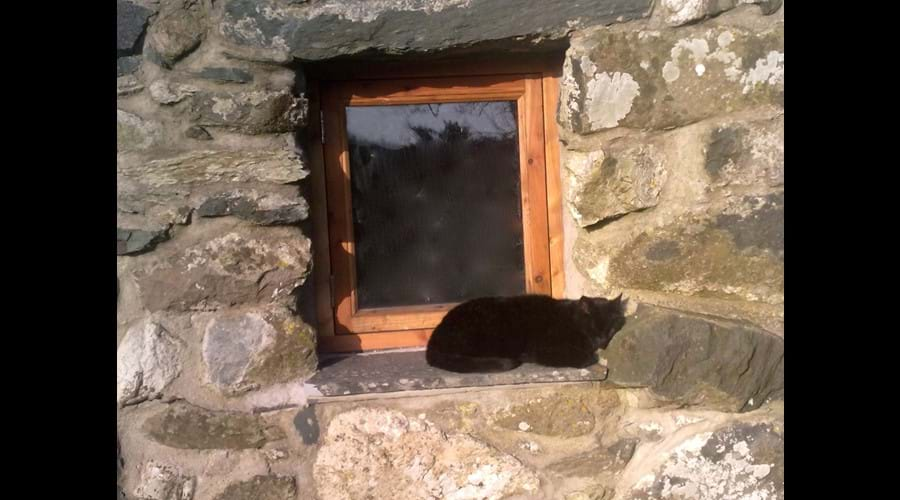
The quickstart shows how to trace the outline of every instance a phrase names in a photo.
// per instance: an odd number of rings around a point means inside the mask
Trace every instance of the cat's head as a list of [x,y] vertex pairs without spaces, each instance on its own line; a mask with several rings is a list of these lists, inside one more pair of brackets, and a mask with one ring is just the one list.
[[582,321],[594,345],[594,349],[600,348],[605,349],[615,334],[625,323],[625,307],[621,294],[614,299],[582,297],[578,301],[578,307],[582,315]]

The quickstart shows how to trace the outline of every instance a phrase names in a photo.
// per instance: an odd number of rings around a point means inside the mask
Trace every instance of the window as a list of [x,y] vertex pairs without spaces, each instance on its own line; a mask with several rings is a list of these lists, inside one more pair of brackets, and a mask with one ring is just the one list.
[[424,345],[431,331],[454,304],[481,296],[532,293],[562,296],[561,223],[557,140],[555,126],[556,78],[550,72],[536,71],[494,74],[425,75],[320,82],[321,150],[313,155],[314,170],[319,168],[318,196],[313,196],[314,214],[318,203],[327,205],[327,219],[318,221],[316,273],[321,348],[327,351],[349,351]]

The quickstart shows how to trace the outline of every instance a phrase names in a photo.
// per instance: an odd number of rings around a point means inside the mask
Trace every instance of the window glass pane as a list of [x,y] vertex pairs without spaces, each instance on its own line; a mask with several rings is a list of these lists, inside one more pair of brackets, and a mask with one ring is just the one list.
[[350,165],[353,226],[356,249],[357,306],[365,308],[457,302],[480,296],[520,294],[525,292],[524,263],[516,102],[512,101],[346,107]]

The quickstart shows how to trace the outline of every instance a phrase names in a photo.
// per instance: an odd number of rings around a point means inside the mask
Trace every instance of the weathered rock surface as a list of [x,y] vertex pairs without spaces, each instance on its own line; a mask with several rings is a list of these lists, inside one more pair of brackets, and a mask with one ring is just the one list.
[[704,167],[711,180],[712,185],[716,187],[731,186],[766,186],[773,187],[782,186],[784,182],[784,116],[782,114],[774,119],[745,123],[725,123],[711,130],[706,139]]
[[221,34],[232,44],[257,48],[279,50],[305,60],[317,60],[361,53],[372,50],[391,54],[431,51],[470,46],[480,42],[508,41],[507,47],[527,47],[532,39],[562,39],[570,29],[640,18],[647,14],[652,3],[648,0],[591,0],[576,2],[565,0],[547,0],[535,3],[512,0],[425,0],[408,2],[351,0],[329,0],[290,7],[274,1],[230,0],[225,5],[225,16],[220,28]]
[[600,232],[580,233],[573,250],[574,260],[601,287],[650,290],[685,295],[776,304],[784,303],[784,195],[780,192],[768,195],[733,198],[724,208],[710,209],[711,213],[686,214],[661,225],[644,229],[636,227],[629,234]]
[[584,227],[631,212],[654,207],[659,203],[660,194],[668,176],[665,159],[654,144],[642,141],[636,144],[632,141],[619,140],[590,153],[567,152],[565,166],[570,175],[567,193],[567,201],[577,223]]
[[191,100],[191,110],[193,121],[202,126],[222,127],[248,134],[256,134],[290,132],[306,124],[307,103],[305,98],[294,97],[290,90],[270,90],[259,89],[242,92],[226,93],[197,92]]
[[117,76],[117,97],[122,97],[134,94],[144,89],[143,83],[132,74]]
[[160,104],[174,104],[182,101],[200,90],[196,86],[178,83],[161,79],[153,82],[149,85],[149,92],[152,99]]
[[206,67],[196,74],[198,77],[223,83],[248,83],[253,81],[253,74],[238,68],[218,67]]
[[117,110],[117,147],[118,151],[146,150],[156,145],[162,141],[162,126],[157,122],[150,120],[146,120],[134,114],[121,110]]
[[265,310],[255,310],[240,312],[227,312],[216,316],[206,325],[203,341],[203,358],[209,381],[225,394],[232,395],[263,385],[286,382],[306,378],[315,371],[317,364],[315,348],[315,332],[297,316],[282,308],[272,308]]
[[641,304],[613,339],[603,354],[608,361],[610,382],[631,387],[648,387],[663,398],[725,411],[745,411],[757,408],[769,399],[783,399],[784,379],[784,341],[779,338],[745,324],[714,321],[698,316]]
[[313,474],[319,497],[333,499],[398,498],[500,498],[517,493],[535,493],[539,485],[539,478],[514,458],[464,434],[446,434],[424,419],[410,419],[398,411],[370,408],[359,408],[338,414],[330,423],[316,458]]
[[200,215],[207,217],[233,215],[262,225],[293,224],[305,218],[308,212],[308,204],[300,195],[298,187],[290,185],[306,177],[308,173],[299,157],[289,150],[277,150],[214,151],[202,150],[146,161],[137,153],[120,154],[117,171],[117,224],[122,231],[119,236],[119,252],[131,253],[152,249],[152,244],[162,240],[166,231],[174,224],[186,224],[193,210],[203,207]]
[[117,349],[117,404],[122,405],[131,404],[160,396],[165,388],[180,374],[182,367],[183,342],[168,332],[159,324],[149,320],[145,320],[130,328]]
[[143,162],[139,161],[119,161],[117,167],[118,174],[122,179],[143,183],[148,189],[173,188],[220,182],[238,183],[257,182],[265,182],[277,184],[284,184],[296,182],[308,176],[309,172],[305,169],[301,160],[296,154],[286,150],[258,150],[226,151],[198,150],[176,156]]
[[548,397],[531,400],[524,404],[516,405],[499,413],[495,418],[495,424],[502,428],[550,436],[569,438],[588,434],[594,429],[595,418],[585,403],[579,399],[567,397]]
[[166,446],[182,449],[249,449],[258,448],[267,442],[282,439],[285,435],[276,427],[270,427],[257,415],[235,412],[212,411],[182,402],[178,402],[167,406],[160,412],[147,419],[143,426],[144,432],[155,441]]
[[174,466],[151,460],[145,464],[140,477],[140,481],[134,492],[135,497],[142,500],[191,500],[194,494],[195,484],[195,478],[184,473]]
[[259,475],[248,480],[231,484],[220,494],[216,496],[214,500],[284,500],[296,498],[297,490],[295,479],[289,476]]
[[118,56],[125,56],[140,52],[140,48],[137,43],[144,32],[148,18],[152,13],[149,9],[126,0],[117,0],[117,50]]
[[207,130],[202,127],[194,125],[187,128],[184,135],[190,139],[207,141],[213,139],[211,135]]
[[164,3],[157,18],[148,31],[147,37],[151,47],[150,56],[155,62],[165,67],[169,68],[199,46],[205,35],[204,14],[201,2],[194,0],[170,0]]
[[118,77],[133,73],[139,68],[142,61],[142,56],[125,56],[117,59],[117,77]]
[[584,134],[620,126],[641,129],[664,129],[682,126],[719,114],[732,112],[760,105],[784,105],[784,25],[782,20],[763,32],[732,26],[699,26],[667,31],[636,31],[630,28],[615,27],[574,39],[565,59],[560,102],[560,123],[569,130]]
[[197,214],[202,217],[213,217],[233,215],[260,225],[291,224],[296,223],[307,218],[309,209],[307,201],[299,196],[289,197],[280,195],[276,193],[261,193],[255,190],[235,190],[211,197],[198,207]]
[[239,304],[269,303],[287,300],[293,291],[304,283],[309,272],[311,257],[311,241],[294,228],[279,228],[276,233],[273,229],[257,234],[252,231],[232,232],[186,249],[146,268],[137,269],[134,274],[144,305],[149,311],[170,310],[179,311],[214,310]]
[[626,500],[672,499],[677,500],[700,499],[704,500],[749,498],[760,499],[784,498],[784,454],[783,423],[777,421],[760,423],[738,422],[726,425],[714,431],[696,434],[678,443],[670,449],[660,453],[660,465],[642,477],[624,494],[618,498]]
[[126,255],[139,253],[153,249],[159,243],[169,239],[168,228],[163,228],[155,230],[149,230],[117,228],[117,255]]

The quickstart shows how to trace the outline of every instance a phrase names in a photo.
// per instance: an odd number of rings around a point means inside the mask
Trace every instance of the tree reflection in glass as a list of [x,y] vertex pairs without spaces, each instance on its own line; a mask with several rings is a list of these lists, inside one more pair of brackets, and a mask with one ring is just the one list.
[[357,307],[366,308],[458,302],[479,296],[521,294],[525,287],[516,102],[498,101],[409,105],[346,107],[350,163],[353,227],[356,249]]

